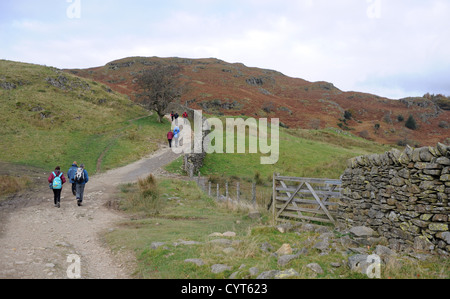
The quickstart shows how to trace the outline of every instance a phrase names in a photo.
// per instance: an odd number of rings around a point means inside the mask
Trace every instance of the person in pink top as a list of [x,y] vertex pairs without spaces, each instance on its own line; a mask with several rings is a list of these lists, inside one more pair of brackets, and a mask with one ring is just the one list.
[[172,146],[172,141],[174,137],[174,135],[173,131],[169,131],[167,135],[167,137],[169,144],[170,149]]
[[57,166],[53,172],[52,172],[48,178],[48,181],[50,185],[50,187],[53,191],[54,195],[54,206],[60,208],[61,193],[63,185],[64,184],[66,183],[66,179],[61,171],[59,166]]

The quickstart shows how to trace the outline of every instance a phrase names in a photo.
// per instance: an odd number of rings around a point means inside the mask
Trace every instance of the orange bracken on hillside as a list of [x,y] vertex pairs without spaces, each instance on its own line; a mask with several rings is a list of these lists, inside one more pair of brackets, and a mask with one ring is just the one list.
[[[65,71],[103,83],[114,91],[128,95],[133,100],[137,90],[134,79],[142,70],[160,64],[175,64],[182,68],[182,78],[186,86],[181,102],[194,109],[200,109],[207,113],[237,116],[242,115],[258,118],[279,118],[282,125],[292,128],[314,129],[332,127],[350,130],[353,134],[382,143],[391,144],[399,143],[403,140],[411,142],[418,146],[434,145],[438,142],[450,142],[450,130],[447,125],[450,121],[450,111],[439,108],[433,101],[422,97],[399,100],[392,100],[375,95],[358,92],[343,92],[330,83],[324,82],[309,82],[302,79],[288,77],[276,71],[249,67],[239,63],[228,63],[214,58],[206,59],[165,58],[149,57],[131,57],[111,62],[102,67],[87,69],[74,69]],[[417,131],[405,128],[405,121],[411,114],[419,125]],[[345,110],[350,112],[351,118],[344,119]],[[379,129],[374,129],[377,124],[381,125]],[[403,117],[404,121],[400,121],[399,115]]]

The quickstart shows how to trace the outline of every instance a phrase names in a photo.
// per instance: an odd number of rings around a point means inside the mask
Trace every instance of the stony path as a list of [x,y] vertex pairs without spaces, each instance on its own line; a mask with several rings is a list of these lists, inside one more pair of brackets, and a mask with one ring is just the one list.
[[[159,168],[178,158],[169,148],[163,148],[154,154],[133,164],[92,177],[86,187],[84,205],[79,208],[68,184],[64,186],[60,209],[53,207],[53,194],[51,190],[47,189],[32,196],[31,201],[36,200],[36,204],[31,204],[2,214],[2,218],[0,230],[0,278],[16,278],[39,279],[55,278],[62,279],[76,273],[77,266],[81,271],[81,278],[92,279],[103,279],[130,278],[131,269],[133,261],[129,257],[113,254],[101,239],[102,233],[111,229],[119,222],[124,219],[122,215],[114,210],[108,209],[105,205],[114,195],[117,186],[122,183],[135,181],[140,177],[157,172]],[[79,256],[79,263],[74,260],[67,260],[70,255]],[[67,272],[70,267],[75,270]]]

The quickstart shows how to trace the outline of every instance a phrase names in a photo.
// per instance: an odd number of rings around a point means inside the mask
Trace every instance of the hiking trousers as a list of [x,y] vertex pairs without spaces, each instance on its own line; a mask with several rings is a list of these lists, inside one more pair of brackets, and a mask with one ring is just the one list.
[[54,203],[55,205],[59,203],[60,203],[61,197],[61,191],[63,190],[59,189],[53,189],[54,197]]
[[76,183],[72,183],[72,192],[75,197],[76,195]]
[[76,184],[76,198],[77,200],[82,202],[83,200],[85,185],[83,184]]

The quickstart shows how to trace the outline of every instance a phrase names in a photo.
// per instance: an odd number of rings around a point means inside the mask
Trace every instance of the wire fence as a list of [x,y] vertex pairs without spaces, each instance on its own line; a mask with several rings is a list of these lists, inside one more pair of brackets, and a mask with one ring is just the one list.
[[236,178],[230,181],[213,179],[209,177],[201,177],[199,174],[195,179],[199,187],[209,196],[219,202],[226,202],[238,204],[245,204],[253,206],[255,209],[261,207],[269,208],[272,198],[272,186],[266,184],[243,180]]

